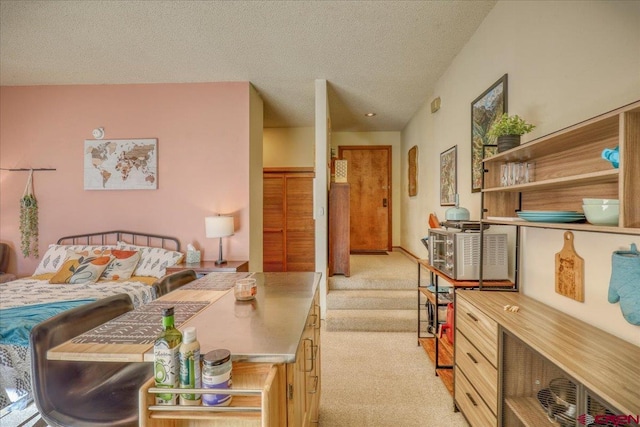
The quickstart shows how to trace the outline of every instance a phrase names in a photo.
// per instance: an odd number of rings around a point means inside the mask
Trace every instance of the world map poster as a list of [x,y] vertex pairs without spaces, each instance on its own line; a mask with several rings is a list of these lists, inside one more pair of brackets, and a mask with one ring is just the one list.
[[157,139],[124,139],[120,140],[85,140],[84,147],[84,190],[128,190],[157,189]]

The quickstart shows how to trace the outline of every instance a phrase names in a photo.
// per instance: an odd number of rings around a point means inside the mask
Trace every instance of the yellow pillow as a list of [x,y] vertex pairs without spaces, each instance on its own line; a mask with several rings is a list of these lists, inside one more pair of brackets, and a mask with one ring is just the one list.
[[67,258],[59,270],[48,282],[52,284],[77,284],[91,282],[96,282],[107,267],[114,257],[110,255],[88,256],[84,253],[77,253],[69,250]]

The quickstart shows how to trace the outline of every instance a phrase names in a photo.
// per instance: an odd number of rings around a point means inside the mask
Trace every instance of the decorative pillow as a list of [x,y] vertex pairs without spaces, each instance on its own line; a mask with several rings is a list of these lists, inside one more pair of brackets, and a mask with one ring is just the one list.
[[100,255],[104,251],[115,247],[111,245],[63,245],[51,244],[42,258],[33,275],[38,275],[57,272],[67,258],[67,251],[71,250],[75,252],[82,252],[86,254]]
[[114,249],[109,251],[105,251],[103,255],[111,254],[114,258],[113,261],[109,263],[102,274],[101,279],[111,280],[115,281],[129,279],[135,270],[140,260],[141,256],[140,252],[136,250],[129,251]]
[[159,278],[163,277],[166,273],[166,267],[172,266],[181,262],[184,256],[181,252],[173,251],[160,248],[156,248],[145,246],[141,246],[130,244],[123,242],[117,242],[117,248],[123,250],[138,250],[141,254],[141,258],[133,274],[136,276],[149,276]]
[[108,265],[114,258],[112,255],[91,255],[87,256],[84,252],[76,252],[69,250],[68,257],[58,271],[49,281],[49,283],[56,284],[66,284],[64,283],[77,284],[91,282],[96,282]]

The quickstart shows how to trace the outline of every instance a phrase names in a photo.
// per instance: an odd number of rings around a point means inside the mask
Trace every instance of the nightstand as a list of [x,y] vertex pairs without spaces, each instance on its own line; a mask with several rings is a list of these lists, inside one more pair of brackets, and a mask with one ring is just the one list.
[[198,263],[184,263],[169,267],[166,268],[166,274],[170,274],[176,272],[190,269],[195,271],[198,278],[212,272],[248,272],[248,261],[228,261],[224,264],[216,266],[215,261],[202,261]]

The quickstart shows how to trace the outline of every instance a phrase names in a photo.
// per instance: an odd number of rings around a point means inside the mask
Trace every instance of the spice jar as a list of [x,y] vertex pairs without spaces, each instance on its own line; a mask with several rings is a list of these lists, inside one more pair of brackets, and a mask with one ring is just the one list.
[[[213,389],[227,389],[231,388],[232,382],[231,368],[232,370],[231,354],[229,350],[223,349],[218,349],[209,352],[203,357],[202,376],[202,387]],[[202,394],[202,404],[206,406],[228,406],[231,402],[232,396],[227,394]]]

